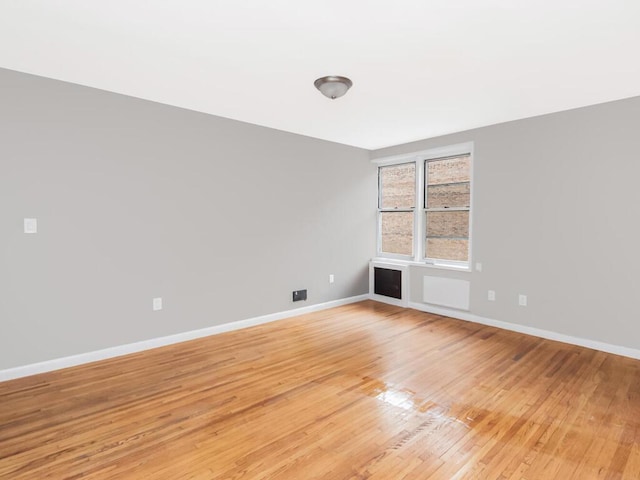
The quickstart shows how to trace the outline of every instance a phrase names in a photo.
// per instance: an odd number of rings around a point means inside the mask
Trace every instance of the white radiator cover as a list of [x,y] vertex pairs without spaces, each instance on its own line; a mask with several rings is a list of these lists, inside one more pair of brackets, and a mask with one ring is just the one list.
[[469,310],[469,304],[470,282],[465,280],[446,278],[431,276],[423,276],[423,301],[430,304],[465,310]]
[[[403,307],[408,307],[409,299],[409,268],[406,263],[402,264],[391,260],[373,260],[370,262],[369,275],[369,284],[370,298],[377,301]],[[381,295],[374,294],[374,267],[387,268],[394,270],[398,270],[402,272],[402,278],[401,299],[397,299]]]

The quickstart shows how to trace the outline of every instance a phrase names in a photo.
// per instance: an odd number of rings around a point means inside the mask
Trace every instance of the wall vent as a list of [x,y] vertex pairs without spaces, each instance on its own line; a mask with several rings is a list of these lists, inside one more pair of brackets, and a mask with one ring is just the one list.
[[402,271],[388,268],[374,267],[374,292],[375,294],[389,297],[402,300]]
[[372,260],[370,264],[369,273],[369,286],[370,298],[374,300],[399,306],[407,307],[409,298],[409,285],[408,266],[404,265],[396,264],[390,261],[376,260]]

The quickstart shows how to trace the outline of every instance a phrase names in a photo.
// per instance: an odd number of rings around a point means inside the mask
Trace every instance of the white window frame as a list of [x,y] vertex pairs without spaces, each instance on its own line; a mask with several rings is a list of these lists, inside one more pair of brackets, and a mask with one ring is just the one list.
[[[382,158],[373,160],[377,167],[381,167],[414,162],[416,167],[416,200],[414,210],[413,256],[388,253],[381,251],[381,224],[380,189],[378,184],[377,245],[377,257],[400,260],[436,268],[450,269],[462,271],[471,271],[472,261],[472,232],[474,205],[473,207],[474,174],[474,142],[469,142],[436,148],[403,155]],[[425,167],[427,161],[454,156],[470,155],[470,195],[469,218],[469,253],[467,262],[449,260],[431,259],[425,257],[426,231],[426,214]],[[448,212],[454,209],[447,209]]]
[[[414,207],[397,209],[381,207],[382,200],[381,195],[381,183],[380,169],[385,167],[415,163],[415,160],[410,161],[403,161],[380,165],[378,165],[378,188],[377,211],[377,256],[385,258],[404,260],[410,261],[414,259],[416,254],[416,235],[415,212],[421,209],[417,204],[418,187],[418,168],[415,164],[415,176],[416,186],[414,202]],[[385,252],[382,251],[382,212],[402,212],[414,214],[412,241],[413,254],[409,255]]]

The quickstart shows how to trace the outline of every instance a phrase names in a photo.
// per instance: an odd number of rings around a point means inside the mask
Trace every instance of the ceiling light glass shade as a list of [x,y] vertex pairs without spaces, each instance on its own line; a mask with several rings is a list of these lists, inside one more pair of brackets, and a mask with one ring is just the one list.
[[335,99],[344,95],[353,84],[351,80],[345,77],[339,76],[325,76],[327,77],[318,78],[314,83],[315,87],[324,95],[329,98]]

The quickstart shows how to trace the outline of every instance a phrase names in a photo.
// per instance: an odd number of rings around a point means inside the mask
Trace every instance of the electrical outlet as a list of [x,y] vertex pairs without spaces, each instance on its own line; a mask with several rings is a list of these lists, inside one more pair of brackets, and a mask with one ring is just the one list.
[[24,233],[37,233],[37,219],[35,218],[24,218]]
[[292,298],[293,302],[307,300],[307,291],[308,290],[305,289],[301,290],[293,291]]
[[496,294],[494,290],[489,290],[488,293],[488,300],[491,301],[495,301],[496,299]]
[[153,303],[152,305],[153,311],[157,311],[162,310],[162,298],[160,297],[156,297],[158,298],[153,298]]
[[527,306],[527,295],[520,294],[519,297],[519,306]]
[[482,263],[478,262],[476,262],[475,267],[476,271],[481,272],[482,270]]
[[334,279],[334,274],[330,274],[329,277],[329,282],[330,284],[334,283],[335,277]]

